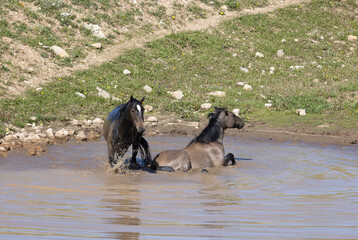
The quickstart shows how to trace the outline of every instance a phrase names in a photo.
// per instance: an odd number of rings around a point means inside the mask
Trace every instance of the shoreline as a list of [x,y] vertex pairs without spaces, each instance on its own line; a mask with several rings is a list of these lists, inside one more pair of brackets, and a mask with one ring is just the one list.
[[[26,128],[20,129],[17,128],[17,132],[12,132],[0,139],[0,157],[7,157],[9,152],[22,148],[26,149],[28,155],[35,156],[42,154],[48,146],[60,144],[72,140],[79,142],[96,141],[102,136],[103,119],[97,118],[93,120],[72,120],[68,122],[52,122],[45,126],[41,125],[29,124]],[[246,123],[245,127],[239,130],[235,129],[227,129],[224,136],[241,137],[245,140],[258,141],[304,143],[321,145],[348,146],[358,146],[358,131],[344,131],[327,129],[320,132],[307,128],[301,129],[293,127],[273,128],[269,128],[259,124]],[[203,118],[198,121],[185,121],[177,118],[175,114],[164,116],[156,116],[148,114],[145,121],[146,129],[143,137],[162,136],[187,136],[194,137],[199,134],[207,124],[207,119]]]

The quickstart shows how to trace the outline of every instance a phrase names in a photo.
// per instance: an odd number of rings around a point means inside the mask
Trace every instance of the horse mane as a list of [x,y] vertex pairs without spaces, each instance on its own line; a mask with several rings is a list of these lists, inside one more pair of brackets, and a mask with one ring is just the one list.
[[187,146],[189,146],[194,143],[204,143],[202,144],[214,142],[218,140],[222,133],[222,127],[219,120],[219,116],[221,112],[227,110],[224,108],[216,108],[216,109],[215,113],[210,113],[209,112],[208,117],[210,120],[208,124],[200,134],[190,142]]

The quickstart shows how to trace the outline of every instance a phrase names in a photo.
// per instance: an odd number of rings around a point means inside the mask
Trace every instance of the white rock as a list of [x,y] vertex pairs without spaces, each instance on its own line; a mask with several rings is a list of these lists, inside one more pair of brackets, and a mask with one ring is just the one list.
[[66,138],[66,136],[67,138],[69,134],[67,130],[63,128],[63,129],[60,130],[55,133],[55,138],[62,139]]
[[131,73],[131,71],[127,69],[126,68],[123,72],[124,75],[130,75]]
[[26,139],[29,141],[33,142],[37,142],[41,140],[41,139],[37,134],[31,133],[30,133],[28,137]]
[[103,122],[105,121],[100,118],[95,118],[92,122],[92,124],[97,124],[97,125],[101,124],[105,123]]
[[41,87],[35,89],[36,91],[40,91],[44,89]]
[[91,120],[83,120],[83,125],[87,126],[91,126],[92,122]]
[[50,128],[46,130],[46,134],[48,138],[54,138],[54,134],[52,128]]
[[270,108],[272,107],[272,103],[267,103],[266,102],[265,107]]
[[74,119],[73,118],[70,122],[72,125],[77,126],[81,126],[82,124],[82,122],[78,120]]
[[86,23],[82,26],[85,28],[91,31],[94,36],[98,38],[106,38],[106,37],[102,31],[102,29],[99,25],[95,24],[86,24]]
[[306,113],[305,109],[296,109],[296,113],[301,116],[305,116],[306,114]]
[[249,71],[247,68],[241,67],[240,68],[243,72],[248,73]]
[[202,108],[200,109],[207,110],[209,109],[212,108],[212,104],[210,103],[204,103],[203,105],[202,103],[200,107]]
[[352,35],[348,35],[348,37],[347,37],[349,41],[356,41],[357,40],[357,36]]
[[281,49],[277,51],[277,56],[279,57],[283,57],[285,55],[283,50]]
[[71,15],[71,14],[67,12],[63,12],[62,11],[61,16],[66,17],[72,16]]
[[43,133],[38,133],[38,136],[41,138],[46,138],[47,135]]
[[186,125],[192,127],[196,128],[194,129],[199,129],[199,122],[187,122]]
[[245,82],[237,82],[236,85],[240,86],[244,86],[245,84]]
[[226,97],[226,93],[221,91],[214,91],[216,92],[212,92],[208,93],[209,95],[217,97]]
[[262,53],[258,52],[256,52],[255,56],[261,58],[265,57],[264,56]]
[[151,116],[146,120],[149,122],[158,122],[158,119],[156,118],[157,117]]
[[75,94],[82,98],[86,99],[86,96],[83,94],[79,92],[76,92]]
[[25,138],[25,134],[23,133],[16,133],[15,136],[17,136],[22,142]]
[[244,90],[248,91],[252,91],[253,90],[251,85],[247,84],[245,84],[243,88]]
[[87,139],[86,135],[85,135],[84,131],[82,131],[78,132],[78,133],[75,137],[76,140],[79,141],[86,141]]
[[281,42],[286,42],[286,39],[282,39]]
[[101,43],[97,42],[99,43],[95,43],[91,44],[91,46],[97,49],[101,49],[102,47]]
[[329,128],[330,127],[329,123],[324,123],[324,124],[317,126],[320,128]]
[[142,88],[148,93],[152,91],[152,88],[150,86],[146,85]]
[[237,57],[237,53],[235,53],[231,56],[236,57]]
[[235,115],[239,116],[240,110],[241,109],[233,109],[233,111],[232,111]]
[[68,58],[69,56],[69,55],[65,50],[58,46],[52,46],[50,49],[57,55],[62,58]]
[[149,105],[144,105],[145,112],[151,112],[153,109],[153,107]]
[[295,70],[304,69],[304,66],[298,65],[294,66],[290,66],[290,69]]
[[169,94],[173,97],[178,100],[181,100],[184,96],[182,92],[183,91],[178,91],[172,92],[168,91]]
[[115,97],[106,91],[98,87],[96,87],[96,88],[98,92],[98,94],[97,95],[106,99],[112,98],[110,99],[114,100],[118,101],[120,99],[116,97]]

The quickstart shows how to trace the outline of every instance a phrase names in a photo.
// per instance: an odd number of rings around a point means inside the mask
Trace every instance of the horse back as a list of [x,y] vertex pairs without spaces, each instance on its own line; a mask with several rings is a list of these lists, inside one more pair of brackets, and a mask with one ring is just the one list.
[[191,167],[190,160],[188,156],[184,150],[180,149],[181,150],[169,150],[161,152],[160,152],[154,160],[155,161],[157,162],[160,167],[171,167],[175,170],[177,170],[188,171]]
[[110,112],[104,122],[103,129],[103,135],[107,142],[111,140],[112,140],[113,137],[117,137],[115,131],[116,131],[116,127],[119,123],[122,116],[122,110],[125,105],[126,104],[122,104],[118,106]]
[[201,143],[193,143],[185,149],[190,158],[191,164],[193,169],[198,168],[204,168],[209,167],[222,166],[223,165],[225,156],[224,155],[224,149],[222,144],[218,143],[209,143],[205,144]]

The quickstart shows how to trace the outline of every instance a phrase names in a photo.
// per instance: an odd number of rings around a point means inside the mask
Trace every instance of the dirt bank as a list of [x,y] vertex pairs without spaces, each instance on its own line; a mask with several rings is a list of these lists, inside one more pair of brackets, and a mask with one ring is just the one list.
[[[65,123],[54,122],[44,126],[28,125],[26,128],[18,129],[18,132],[9,132],[4,138],[0,139],[0,157],[4,157],[8,156],[8,152],[21,148],[25,148],[28,155],[40,155],[46,151],[46,147],[51,145],[60,144],[70,140],[80,142],[84,142],[98,140],[102,135],[102,128],[103,120],[98,118],[94,120],[75,120]],[[358,131],[326,130],[319,130],[312,128],[299,128],[295,127],[277,128],[270,128],[263,124],[255,123],[246,123],[246,126],[242,130],[229,129],[225,131],[225,136],[236,136],[245,140],[256,141],[275,141],[282,142],[311,143],[323,145],[337,145],[346,146],[358,144]],[[154,116],[154,121],[148,121],[149,115],[146,116],[147,121],[145,123],[147,127],[145,134],[146,137],[161,135],[187,136],[194,137],[199,134],[204,129],[208,122],[204,116],[198,121],[187,121],[181,120],[176,114],[161,116]]]

